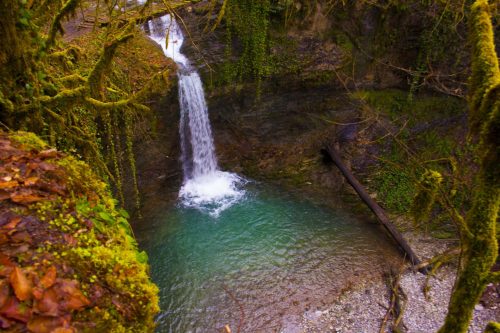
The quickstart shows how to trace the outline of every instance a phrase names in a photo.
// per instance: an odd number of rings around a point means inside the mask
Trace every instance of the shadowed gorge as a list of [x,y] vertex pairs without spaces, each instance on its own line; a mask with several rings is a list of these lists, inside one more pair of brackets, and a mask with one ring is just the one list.
[[483,333],[498,332],[500,315],[499,206],[499,90],[500,2],[483,0],[415,1],[191,0],[4,0],[0,6],[0,331],[12,333],[121,333],[125,332],[292,333]]

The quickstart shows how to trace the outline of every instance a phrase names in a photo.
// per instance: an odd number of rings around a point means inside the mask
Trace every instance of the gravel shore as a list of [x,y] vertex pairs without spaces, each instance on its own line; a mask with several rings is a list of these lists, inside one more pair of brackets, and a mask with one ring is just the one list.
[[[305,332],[368,333],[379,333],[382,322],[390,302],[388,287],[381,276],[380,279],[369,281],[357,286],[339,296],[338,300],[326,309],[305,313],[301,322],[300,331]],[[403,329],[409,333],[423,333],[436,332],[443,323],[447,310],[449,299],[455,278],[456,269],[454,265],[450,264],[438,270],[435,276],[429,278],[427,295],[423,294],[427,277],[420,273],[407,271],[401,275],[400,285],[407,298],[403,318]],[[469,329],[470,333],[481,333],[489,321],[500,319],[499,285],[490,284],[480,303],[475,307],[474,318]],[[431,258],[434,254],[443,252],[450,244],[447,242],[408,233],[404,235],[421,258]],[[391,326],[390,320],[386,326]],[[391,332],[387,328],[385,332]]]

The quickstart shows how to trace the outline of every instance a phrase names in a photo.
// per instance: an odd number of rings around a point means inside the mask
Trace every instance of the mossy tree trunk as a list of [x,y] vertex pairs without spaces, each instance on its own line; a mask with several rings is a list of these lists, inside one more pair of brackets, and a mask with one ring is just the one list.
[[2,68],[6,69],[13,66],[14,67],[19,68],[23,61],[24,56],[22,42],[16,28],[19,12],[19,6],[18,1],[6,0],[0,1],[0,45],[3,45],[0,49],[0,64]]
[[465,223],[463,227],[463,263],[460,271],[451,297],[446,320],[438,333],[456,333],[467,332],[475,305],[479,300],[487,284],[493,281],[499,277],[490,271],[495,262],[498,254],[498,245],[496,237],[496,224],[500,201],[500,135],[500,74],[498,60],[495,49],[491,19],[487,0],[476,0],[472,7],[470,22],[470,31],[472,50],[472,76],[470,82],[470,93],[469,98],[471,126],[471,135],[479,135],[478,153],[481,159],[481,163],[474,190],[472,207],[467,214]]

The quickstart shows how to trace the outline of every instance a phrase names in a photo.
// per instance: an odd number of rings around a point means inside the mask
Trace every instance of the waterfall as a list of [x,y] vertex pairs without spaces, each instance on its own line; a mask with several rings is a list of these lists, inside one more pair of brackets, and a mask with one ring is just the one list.
[[175,20],[169,14],[160,18],[149,21],[145,27],[146,31],[153,40],[160,44],[166,56],[174,60],[179,67],[178,74],[180,114],[180,122],[179,129],[181,148],[181,157],[184,179],[179,194],[182,204],[188,207],[196,208],[215,216],[238,201],[244,194],[244,190],[240,188],[246,182],[236,174],[220,171],[218,167],[210,121],[201,78],[196,70],[187,57],[180,52],[184,39],[182,31]]

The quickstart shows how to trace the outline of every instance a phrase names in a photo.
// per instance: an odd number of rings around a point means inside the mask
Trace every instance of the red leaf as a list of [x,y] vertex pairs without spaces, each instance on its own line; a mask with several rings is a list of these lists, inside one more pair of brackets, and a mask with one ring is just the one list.
[[15,265],[10,259],[9,257],[1,253],[0,254],[0,265],[14,267]]
[[12,272],[10,276],[10,282],[13,288],[17,298],[22,301],[26,300],[31,298],[31,294],[32,286],[31,282],[20,268],[16,266]]
[[19,232],[14,232],[10,237],[13,243],[32,243],[32,240],[30,234],[26,231],[17,231]]
[[6,199],[10,198],[10,194],[7,192],[3,190],[0,190],[0,201],[6,200]]
[[5,280],[0,280],[0,308],[2,308],[6,303],[10,295],[10,289],[7,281]]
[[43,296],[44,292],[44,290],[42,288],[38,287],[34,287],[32,290],[33,297],[37,300],[41,300]]
[[56,166],[53,164],[45,162],[42,162],[38,164],[38,166],[41,170],[46,171],[52,171],[56,170]]
[[59,304],[57,292],[52,288],[45,291],[43,295],[42,299],[36,301],[34,307],[35,311],[44,315],[57,317],[59,314]]
[[66,279],[61,281],[60,288],[64,295],[64,300],[62,306],[63,309],[70,310],[77,310],[83,307],[90,305],[90,302],[82,293],[77,287],[77,282],[73,280],[68,280]]
[[6,318],[0,315],[0,327],[1,329],[5,329],[9,328],[12,324],[12,322]]
[[8,318],[13,319],[24,322],[26,322],[30,319],[31,315],[31,310],[26,306],[22,304],[14,297],[10,297],[6,304],[0,309],[0,314]]
[[64,234],[63,236],[65,241],[67,242],[69,246],[73,246],[77,245],[77,239],[71,235],[67,234]]
[[43,287],[48,288],[50,288],[55,282],[56,277],[57,273],[55,266],[51,266],[47,271],[43,278],[41,279],[41,283]]

